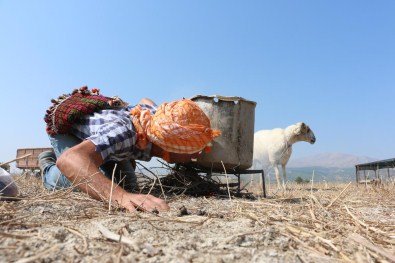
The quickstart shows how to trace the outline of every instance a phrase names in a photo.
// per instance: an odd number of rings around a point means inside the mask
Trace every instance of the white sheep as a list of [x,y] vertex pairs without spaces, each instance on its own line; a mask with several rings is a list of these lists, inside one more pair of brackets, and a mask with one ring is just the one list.
[[277,185],[280,190],[281,187],[280,174],[278,166],[282,165],[283,183],[282,185],[285,191],[286,177],[286,165],[290,158],[292,151],[292,145],[299,141],[305,141],[314,144],[316,140],[314,133],[305,123],[299,122],[284,129],[278,128],[270,130],[262,130],[255,132],[254,137],[253,166],[254,169],[262,169],[267,171],[271,165],[274,169],[277,180]]

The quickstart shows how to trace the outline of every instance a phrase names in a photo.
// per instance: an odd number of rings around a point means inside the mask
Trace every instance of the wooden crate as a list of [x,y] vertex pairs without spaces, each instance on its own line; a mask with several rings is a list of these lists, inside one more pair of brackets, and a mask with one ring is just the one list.
[[17,149],[17,153],[16,158],[19,158],[24,156],[29,155],[28,157],[16,160],[16,167],[20,169],[39,169],[38,160],[38,155],[43,152],[46,151],[53,151],[53,148],[26,148],[22,149]]

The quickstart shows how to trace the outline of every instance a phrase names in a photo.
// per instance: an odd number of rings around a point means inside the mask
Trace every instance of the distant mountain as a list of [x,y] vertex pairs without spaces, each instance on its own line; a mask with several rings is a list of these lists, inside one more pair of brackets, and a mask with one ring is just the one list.
[[[314,173],[314,181],[351,181],[355,180],[355,165],[358,164],[376,161],[377,159],[371,157],[354,155],[342,153],[322,153],[299,158],[291,158],[287,166],[287,181],[294,181],[298,176],[306,180],[311,180]],[[275,180],[274,171],[270,167],[267,172],[271,178]]]
[[[314,181],[325,181],[329,182],[333,181],[342,182],[355,181],[355,168],[350,167],[346,168],[328,167],[317,166],[313,167],[307,167],[287,168],[287,181],[294,181],[297,177],[301,177],[301,178],[310,180],[314,175]],[[274,172],[269,173],[273,175],[271,175],[274,179]]]
[[341,153],[322,153],[320,154],[292,159],[292,155],[287,167],[291,168],[314,167],[337,168],[353,168],[357,164],[365,163],[370,162],[376,161],[377,159],[371,157],[363,156],[358,156],[349,154]]

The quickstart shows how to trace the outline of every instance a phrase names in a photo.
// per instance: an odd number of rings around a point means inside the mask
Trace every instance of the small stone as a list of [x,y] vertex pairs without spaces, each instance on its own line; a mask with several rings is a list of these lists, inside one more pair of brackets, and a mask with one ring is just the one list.
[[178,210],[180,210],[178,216],[182,216],[189,215],[189,213],[186,207],[184,206],[183,206]]

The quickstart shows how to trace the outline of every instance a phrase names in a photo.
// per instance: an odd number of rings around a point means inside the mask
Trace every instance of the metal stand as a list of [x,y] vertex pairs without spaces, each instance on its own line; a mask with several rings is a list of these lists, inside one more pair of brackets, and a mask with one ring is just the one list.
[[219,175],[232,174],[236,176],[238,181],[236,185],[236,183],[230,184],[227,186],[232,187],[237,186],[237,193],[240,194],[241,190],[241,181],[240,176],[246,174],[261,174],[262,182],[262,187],[263,197],[266,198],[266,190],[265,181],[264,170],[249,170],[231,169],[226,171],[226,173],[223,171],[212,171],[212,170],[201,167],[196,167],[195,165],[194,169],[200,173],[205,173],[206,175],[210,177],[213,175]]
[[238,192],[240,192],[240,175],[243,174],[254,174],[261,173],[262,183],[262,187],[263,197],[266,198],[266,194],[265,179],[264,173],[263,169],[261,170],[235,170],[233,174],[238,178]]

